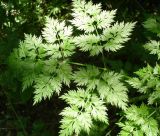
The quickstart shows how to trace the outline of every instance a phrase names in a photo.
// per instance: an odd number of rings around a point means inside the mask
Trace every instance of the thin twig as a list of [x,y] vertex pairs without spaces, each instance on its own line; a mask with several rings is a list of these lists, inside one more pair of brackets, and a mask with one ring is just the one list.
[[155,112],[156,114],[156,110],[155,110],[146,118],[150,118]]
[[[85,64],[74,62],[68,62],[71,64],[79,66],[87,67],[88,65],[89,64]],[[105,70],[106,70],[106,68],[98,67],[98,69]]]

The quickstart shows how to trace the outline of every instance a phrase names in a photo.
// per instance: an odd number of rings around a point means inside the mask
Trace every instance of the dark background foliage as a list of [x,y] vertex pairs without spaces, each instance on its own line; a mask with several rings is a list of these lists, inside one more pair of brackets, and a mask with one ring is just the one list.
[[[12,71],[8,69],[7,62],[7,58],[14,48],[18,46],[19,41],[24,39],[24,33],[40,35],[41,34],[41,30],[44,24],[45,16],[50,16],[55,18],[64,19],[70,18],[71,8],[71,0],[1,0],[0,5],[0,70],[1,74],[0,83],[0,136],[54,136],[58,135],[59,127],[59,122],[61,117],[58,115],[63,108],[65,104],[57,98],[59,97],[55,96],[50,101],[48,100],[44,101],[34,106],[32,105],[33,103],[32,99],[33,95],[32,93],[33,89],[31,87],[26,91],[22,92],[22,87],[20,81],[14,77]],[[143,26],[143,22],[147,19],[151,17],[155,18],[159,16],[160,12],[160,2],[155,0],[93,0],[94,3],[102,3],[103,9],[111,10],[112,9],[117,9],[117,13],[116,20],[128,22],[128,21],[137,22],[136,27],[133,32],[131,40],[129,41],[123,49],[116,53],[110,53],[104,54],[111,59],[108,60],[106,57],[106,63],[112,70],[119,71],[123,70],[126,75],[133,75],[133,72],[144,66],[146,66],[146,62],[149,62],[153,66],[155,62],[155,57],[148,57],[148,52],[146,52],[142,46],[149,39],[156,39],[156,35],[147,31]],[[116,135],[119,129],[114,123],[118,120],[120,112],[119,111],[119,115],[116,108],[112,107],[109,110],[110,125],[105,132],[109,132],[111,130],[115,130],[111,135]],[[86,55],[80,53],[75,56],[78,62],[89,63],[97,63],[98,58],[87,58],[86,60]],[[139,95],[133,92],[128,96],[132,97],[136,97]]]

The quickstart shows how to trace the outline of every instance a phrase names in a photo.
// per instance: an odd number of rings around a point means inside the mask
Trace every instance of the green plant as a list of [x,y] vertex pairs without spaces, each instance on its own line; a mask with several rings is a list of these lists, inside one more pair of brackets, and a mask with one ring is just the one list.
[[[158,125],[159,117],[159,110],[160,90],[160,83],[159,85],[160,79],[160,65],[159,67],[160,52],[159,48],[160,44],[159,41],[153,40],[151,40],[143,46],[148,51],[153,55],[156,55],[157,59],[155,63],[151,65],[147,64],[147,66],[143,68],[142,68],[135,72],[136,77],[131,77],[126,81],[142,95],[138,96],[134,99],[134,103],[139,102],[143,102],[143,103],[140,107],[133,105],[132,105],[124,112],[125,114],[125,119],[117,124],[122,128],[121,132],[119,134],[123,136],[127,135],[142,136],[146,135],[147,136],[155,136],[159,135],[159,123]],[[144,26],[145,27],[150,31],[157,34],[158,37],[159,35],[159,30],[155,28],[158,27],[159,29],[158,25],[155,20],[149,19],[145,21]]]
[[[160,97],[160,92],[159,94],[160,86],[159,82],[160,80],[159,76],[160,74],[160,65],[159,67],[160,52],[159,48],[160,46],[160,42],[156,40],[151,40],[143,46],[148,52],[149,50],[150,54],[155,55],[157,56],[157,60],[154,64],[154,66],[147,64],[147,66],[141,69],[140,69],[136,72],[135,73],[137,77],[135,77],[129,78],[128,82],[133,88],[137,89],[137,91],[146,95],[148,100],[148,104],[153,104],[158,103],[158,101]],[[145,28],[146,26],[150,31],[151,25],[149,28],[149,23],[148,25],[146,20],[145,24]],[[153,23],[152,26],[154,26]]]
[[158,16],[154,17],[150,17],[144,22],[143,26],[149,31],[153,33],[158,34],[156,35],[160,37],[160,24],[159,20],[160,22],[160,17]]
[[[135,24],[136,23],[126,23],[122,22],[120,23],[113,21],[117,10],[107,11],[101,9],[101,4],[94,4],[91,2],[86,2],[82,0],[73,0],[73,14],[72,12],[73,19],[68,21],[60,21],[56,19],[47,17],[45,26],[42,31],[42,36],[29,35],[25,34],[25,40],[20,42],[19,47],[13,51],[9,58],[9,65],[14,72],[14,76],[18,78],[22,83],[23,91],[30,87],[34,87],[34,105],[46,99],[50,99],[54,94],[61,95],[60,98],[66,102],[68,106],[60,113],[63,117],[61,121],[60,132],[60,136],[80,135],[83,133],[90,134],[90,131],[97,122],[103,122],[107,127],[108,123],[107,110],[107,105],[111,104],[125,111],[127,109],[128,101],[127,88],[124,83],[123,74],[112,71],[106,66],[105,57],[106,59],[105,53],[112,52],[116,52],[123,47],[123,44],[128,41]],[[94,64],[75,63],[73,55],[76,55],[78,48],[82,53],[86,52],[93,57],[99,56],[102,57],[103,68]],[[69,86],[76,82],[76,87],[71,87]]]
[[122,129],[120,133],[121,136],[127,136],[131,135],[136,136],[145,136],[143,135],[150,136],[157,136],[159,132],[158,128],[158,124],[157,121],[151,116],[155,113],[145,105],[140,105],[142,106],[138,107],[134,105],[130,106],[125,112],[125,116],[127,120],[123,123],[121,122],[117,124],[121,127],[122,127]]

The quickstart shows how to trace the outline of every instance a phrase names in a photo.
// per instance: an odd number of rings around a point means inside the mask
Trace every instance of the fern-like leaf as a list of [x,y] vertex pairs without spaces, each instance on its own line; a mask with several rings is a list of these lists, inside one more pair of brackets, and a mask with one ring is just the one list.
[[144,135],[143,131],[136,126],[133,122],[129,121],[125,121],[124,123],[120,122],[121,123],[117,123],[122,129],[119,134],[121,136],[131,136],[129,135],[138,136],[144,136]]
[[116,23],[111,27],[109,28],[104,30],[102,37],[102,41],[105,42],[106,42],[104,49],[107,51],[116,51],[123,47],[123,45],[121,44],[123,44],[130,39],[129,36],[130,36],[133,29],[135,25],[135,23],[126,23],[126,25],[123,21],[122,23]]
[[49,43],[61,42],[61,40],[64,41],[68,39],[72,34],[72,27],[70,26],[66,26],[64,21],[62,22],[60,22],[56,19],[50,18],[46,18],[46,23],[44,29],[43,28],[42,34],[45,40]]
[[102,29],[110,26],[112,22],[114,22],[113,18],[114,18],[116,11],[117,10],[107,11],[102,11],[101,6],[101,4],[96,4],[94,5],[91,1],[86,3],[84,0],[74,0],[73,5],[73,14],[72,14],[74,18],[71,22],[75,26],[80,30],[84,30],[87,33],[95,31],[95,26],[98,29]]
[[159,89],[155,91],[149,95],[148,102],[150,104],[157,103],[160,99],[160,90]]
[[152,54],[159,56],[158,57],[159,60],[160,58],[160,42],[153,40],[151,40],[151,41],[144,45],[145,49],[146,49],[151,52],[149,53]]
[[100,38],[97,36],[93,34],[89,34],[87,35],[82,35],[77,37],[76,36],[74,40],[76,45],[81,48],[80,49],[80,50],[85,52],[88,51],[89,51],[91,56],[94,56],[100,54],[98,53],[102,53],[103,49],[103,46],[100,45]]
[[158,124],[157,122],[152,116],[153,113],[151,113],[149,108],[147,106],[143,105],[142,105],[139,107],[138,107],[134,105],[133,105],[127,109],[125,113],[126,113],[127,122],[124,124],[125,123],[119,124],[122,128],[123,129],[120,133],[124,134],[122,133],[127,130],[127,126],[129,126],[138,130],[138,131],[142,136],[142,132],[147,136],[158,136],[159,132],[158,128]]
[[78,84],[76,85],[82,86],[86,86],[87,88],[87,90],[96,90],[99,94],[101,98],[102,99],[106,100],[107,103],[111,103],[111,104],[119,107],[125,110],[127,106],[128,98],[127,93],[127,89],[121,81],[120,81],[122,77],[121,75],[113,72],[105,72],[107,71],[101,72],[97,67],[93,66],[89,66],[85,69],[83,68],[76,72],[75,71],[74,78],[75,76],[74,81]]
[[123,109],[124,111],[127,107],[128,98],[127,93],[127,89],[121,81],[120,81],[122,77],[121,75],[113,72],[107,72],[103,74],[102,79],[97,87],[97,90],[99,94],[102,99],[106,100],[106,102],[111,103],[111,104],[119,107]]
[[[60,122],[62,123],[61,128],[62,129],[60,132],[61,135],[69,135],[70,133],[74,134],[73,133],[79,134],[82,130],[85,130],[88,134],[93,124],[92,120],[96,120],[108,123],[108,121],[106,111],[106,107],[104,106],[104,102],[98,98],[95,94],[92,94],[89,92],[79,88],[77,91],[70,91],[62,96],[60,97],[64,100],[70,105],[70,107],[66,107],[61,113],[61,114],[63,117],[62,121]],[[70,122],[72,125],[71,127],[69,124]],[[69,121],[66,120],[70,119],[69,120]],[[68,131],[69,130],[71,131]]]
[[39,75],[35,81],[34,89],[35,87],[34,95],[35,93],[34,100],[34,104],[38,103],[39,102],[43,100],[41,99],[44,99],[49,98],[49,100],[55,91],[58,95],[61,89],[62,84],[58,78],[54,77],[47,76],[43,75]]
[[96,87],[99,83],[99,79],[96,78],[99,76],[100,72],[98,68],[94,66],[88,65],[86,69],[82,68],[78,70],[80,71],[76,71],[73,77],[75,82],[76,82],[78,86],[87,86],[88,91],[89,90],[93,90],[97,88]]
[[149,18],[144,22],[143,26],[148,30],[152,32],[157,34],[157,36],[160,36],[160,24],[158,20],[160,20],[160,18],[158,17],[154,18]]

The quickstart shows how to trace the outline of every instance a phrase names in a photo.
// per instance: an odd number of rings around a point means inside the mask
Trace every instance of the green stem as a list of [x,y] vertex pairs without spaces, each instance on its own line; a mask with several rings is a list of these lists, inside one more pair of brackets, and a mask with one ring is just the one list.
[[[74,65],[86,67],[87,65],[88,64],[84,64],[75,62],[69,62],[69,63]],[[106,68],[97,67],[97,68],[102,70],[106,70]]]
[[[105,57],[104,56],[103,49],[101,55],[102,53],[102,59],[105,70],[106,68]],[[98,33],[97,26],[94,26],[96,33],[96,34],[100,39],[100,34]],[[101,44],[100,42],[100,46],[103,46]]]
[[142,101],[148,98],[148,94],[145,94],[134,98],[132,98],[128,101],[131,103],[135,103],[136,102]]
[[155,112],[156,114],[156,110],[155,110],[146,118],[150,118]]
[[60,47],[61,43],[60,41],[60,37],[61,36],[57,35],[58,45],[59,43],[59,49],[61,53],[63,60],[64,58],[64,54],[62,48]]
[[84,64],[75,62],[68,62],[71,64],[75,65],[82,66],[86,67],[88,65]]

